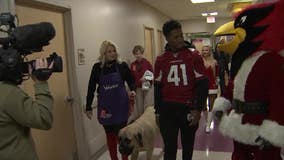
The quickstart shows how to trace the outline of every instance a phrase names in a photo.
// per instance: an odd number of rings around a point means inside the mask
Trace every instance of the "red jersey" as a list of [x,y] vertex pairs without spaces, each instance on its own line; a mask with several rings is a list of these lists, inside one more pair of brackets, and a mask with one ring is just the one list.
[[202,58],[198,53],[187,48],[185,48],[176,53],[176,57],[171,51],[167,51],[163,54],[157,57],[155,64],[154,73],[155,83],[161,83],[162,87],[161,89],[162,97],[163,101],[170,102],[175,102],[179,103],[186,104],[190,103],[194,96],[195,83],[197,79],[205,78],[205,69]]
[[145,71],[149,70],[149,71],[153,72],[153,68],[149,61],[148,61],[144,58],[140,61],[135,60],[135,61],[131,63],[131,67],[130,67],[133,77],[134,75],[136,87],[141,88],[142,84],[142,82],[140,80],[143,76],[145,72]]

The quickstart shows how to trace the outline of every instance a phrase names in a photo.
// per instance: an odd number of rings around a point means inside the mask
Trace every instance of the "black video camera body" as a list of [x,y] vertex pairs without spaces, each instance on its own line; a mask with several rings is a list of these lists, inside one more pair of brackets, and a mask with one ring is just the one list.
[[0,38],[0,45],[3,45],[0,48],[0,81],[7,81],[19,84],[24,80],[24,77],[29,75],[29,64],[33,70],[33,74],[40,80],[47,80],[52,73],[53,72],[62,72],[63,68],[62,62],[62,58],[55,53],[51,54],[47,59],[48,65],[53,62],[53,66],[51,69],[35,70],[35,60],[29,61],[25,61],[25,57],[30,54],[34,52],[38,52],[42,51],[42,47],[48,45],[50,40],[54,38],[55,34],[55,30],[52,24],[47,22],[44,22],[16,27],[15,26],[14,21],[15,17],[9,13],[0,13],[0,27],[4,25],[9,27],[8,31],[0,28],[0,31],[8,33],[8,37]]

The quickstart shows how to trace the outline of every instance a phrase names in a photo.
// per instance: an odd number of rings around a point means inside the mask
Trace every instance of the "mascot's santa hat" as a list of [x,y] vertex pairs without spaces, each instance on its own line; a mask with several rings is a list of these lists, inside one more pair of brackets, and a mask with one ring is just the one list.
[[[221,111],[229,114],[223,114],[219,127],[220,131],[224,134],[243,144],[259,145],[255,140],[260,137],[266,140],[276,147],[284,147],[284,28],[284,0],[280,0],[276,2],[256,4],[249,7],[238,14],[233,22],[230,22],[218,28],[214,35],[219,36],[234,35],[233,39],[218,46],[219,50],[232,55],[230,75],[231,80],[228,87],[228,92],[224,95],[216,99],[215,103],[213,107],[213,112],[218,113]],[[254,113],[254,108],[252,107],[255,102],[265,104],[265,113],[248,114],[249,110]],[[245,109],[245,112],[238,110],[238,114],[233,102],[240,102],[238,106]],[[249,107],[243,107],[244,105]]]

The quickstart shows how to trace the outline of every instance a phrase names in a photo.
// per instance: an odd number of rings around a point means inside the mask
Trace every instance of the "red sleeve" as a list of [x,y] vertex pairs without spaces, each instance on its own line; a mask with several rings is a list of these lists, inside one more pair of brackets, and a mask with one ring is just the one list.
[[196,50],[193,52],[194,64],[195,77],[197,80],[206,78],[205,69],[204,63],[202,57],[200,56],[198,51]]
[[158,56],[157,58],[154,65],[154,81],[160,83],[162,78],[162,74],[160,64],[160,59]]
[[[147,63],[147,70],[151,71],[153,74],[153,68],[150,62],[148,60],[146,61]],[[151,83],[152,85],[154,81],[152,79]]]
[[153,72],[153,68],[152,64],[148,61],[147,62],[147,69],[151,71],[152,72]]
[[133,61],[130,66],[131,73],[133,76],[134,78],[135,76],[135,65]]
[[155,114],[159,114],[160,113],[160,109],[162,101],[161,86],[162,88],[161,81],[162,79],[160,63],[160,57],[159,55],[156,59],[154,66],[154,102]]
[[133,71],[133,66],[134,68],[133,64],[134,65],[133,61],[130,65],[130,69],[132,73]]

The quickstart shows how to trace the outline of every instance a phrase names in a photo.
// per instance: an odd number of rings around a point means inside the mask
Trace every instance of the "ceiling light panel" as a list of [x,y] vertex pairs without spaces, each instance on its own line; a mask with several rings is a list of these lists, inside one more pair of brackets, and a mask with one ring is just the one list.
[[215,2],[215,0],[191,0],[192,3],[204,3],[211,2]]
[[217,16],[218,14],[218,12],[213,12],[207,13],[203,12],[205,13],[201,13],[201,15],[206,17],[207,16]]
[[211,16],[217,16],[218,14],[218,12],[213,12],[209,13]]
[[201,13],[202,16],[208,16],[208,13]]

